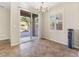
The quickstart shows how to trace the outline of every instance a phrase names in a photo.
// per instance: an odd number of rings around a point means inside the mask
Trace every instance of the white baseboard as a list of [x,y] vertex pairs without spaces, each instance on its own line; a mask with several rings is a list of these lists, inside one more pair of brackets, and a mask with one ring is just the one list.
[[55,41],[55,42],[65,45],[69,45],[66,43],[62,42],[50,39],[51,41]]
[[2,35],[0,36],[0,40],[5,40],[10,39],[9,35],[5,34],[7,35]]
[[20,42],[15,43],[11,44],[11,48],[12,47],[16,46],[20,44]]
[[69,45],[67,43],[61,42],[55,40],[49,39],[45,37],[42,37],[48,40],[56,42],[64,45]]
[[75,45],[74,44],[74,48],[75,48],[79,49],[79,47]]

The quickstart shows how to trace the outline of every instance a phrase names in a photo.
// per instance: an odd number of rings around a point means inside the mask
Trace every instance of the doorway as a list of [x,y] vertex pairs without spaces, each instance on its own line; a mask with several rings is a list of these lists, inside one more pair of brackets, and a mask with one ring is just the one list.
[[20,43],[24,43],[36,40],[37,38],[38,40],[38,15],[27,11],[21,10],[20,11],[20,35],[21,33],[20,38]]
[[30,37],[31,37],[30,32],[31,32],[30,28],[31,24],[30,25],[31,19],[31,13],[23,10],[20,10],[20,35],[21,33],[20,38],[20,43],[22,43],[27,42],[31,40]]

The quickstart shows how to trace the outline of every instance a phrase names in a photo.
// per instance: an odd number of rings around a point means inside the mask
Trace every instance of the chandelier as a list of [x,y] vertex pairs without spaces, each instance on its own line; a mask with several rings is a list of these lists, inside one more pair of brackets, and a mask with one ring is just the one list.
[[46,2],[41,2],[41,4],[35,9],[39,12],[44,12],[48,11],[48,6],[44,3]]

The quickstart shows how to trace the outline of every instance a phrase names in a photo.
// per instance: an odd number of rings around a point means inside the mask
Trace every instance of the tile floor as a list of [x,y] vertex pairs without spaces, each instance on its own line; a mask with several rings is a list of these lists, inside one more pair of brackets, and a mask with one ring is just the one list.
[[79,56],[78,52],[79,54],[79,50],[73,49],[66,48],[68,47],[61,44],[51,41],[43,39],[41,39],[39,40],[37,42],[37,40],[25,43],[18,45],[14,47],[10,47],[9,41],[4,41],[0,42],[0,56],[3,57],[74,57]]

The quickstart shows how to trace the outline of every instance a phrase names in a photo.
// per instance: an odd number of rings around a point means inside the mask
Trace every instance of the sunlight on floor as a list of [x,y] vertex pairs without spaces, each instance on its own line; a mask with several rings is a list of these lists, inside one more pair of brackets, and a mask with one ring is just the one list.
[[31,40],[32,39],[28,36],[29,37],[24,37],[20,38],[20,43],[23,43]]
[[29,35],[28,37],[21,37],[20,39],[20,43],[22,43],[29,42],[29,41],[38,39],[38,37],[32,37],[32,39]]

